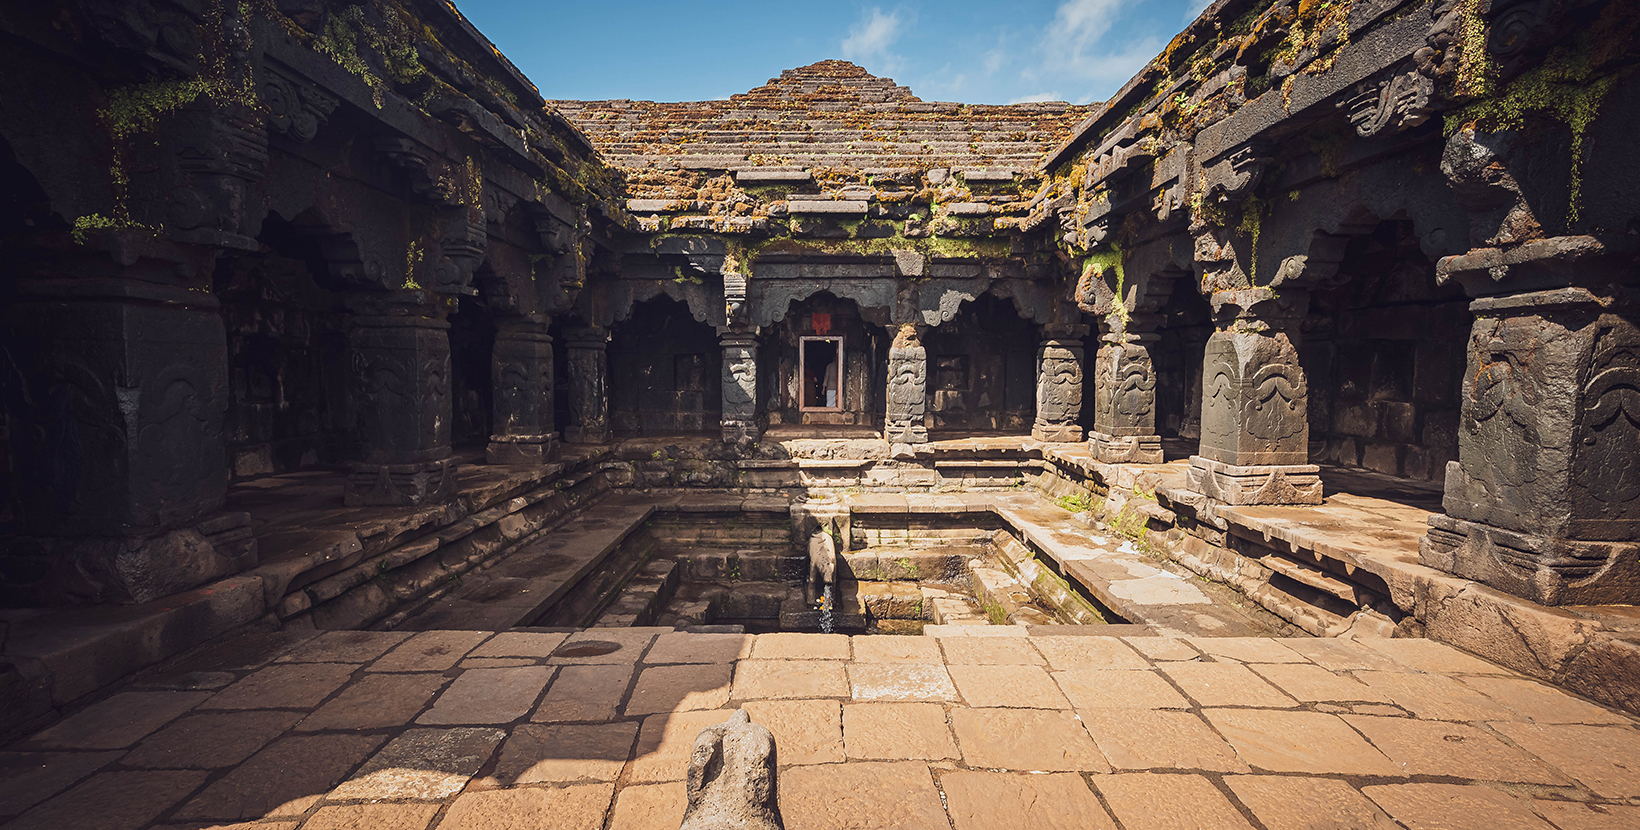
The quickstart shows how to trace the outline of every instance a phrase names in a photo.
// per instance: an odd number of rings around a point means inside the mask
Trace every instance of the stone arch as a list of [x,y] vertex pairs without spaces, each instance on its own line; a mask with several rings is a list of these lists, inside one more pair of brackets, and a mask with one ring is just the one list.
[[798,279],[751,279],[749,287],[750,318],[754,326],[770,326],[786,317],[790,307],[824,292],[838,298],[852,301],[862,319],[880,326],[887,326],[893,318],[896,305],[896,285],[894,279],[886,278]]
[[722,408],[721,350],[715,330],[698,316],[687,303],[661,292],[631,305],[627,315],[613,322],[608,350],[608,389],[611,427],[619,434],[647,435],[714,430],[719,428]]

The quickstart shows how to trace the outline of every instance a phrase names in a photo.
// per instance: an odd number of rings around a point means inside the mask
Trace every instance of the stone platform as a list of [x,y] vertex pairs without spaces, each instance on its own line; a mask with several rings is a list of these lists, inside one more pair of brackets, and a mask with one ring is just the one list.
[[1440,828],[1597,830],[1640,826],[1640,722],[1431,640],[1097,637],[1098,627],[930,627],[930,637],[691,633],[661,629],[280,633],[249,634],[150,671],[132,686],[0,752],[0,815],[10,828],[191,828],[459,830],[470,828],[676,828],[682,816],[686,758],[697,732],[742,706],[777,737],[781,810],[788,830],[831,828],[1127,828]]

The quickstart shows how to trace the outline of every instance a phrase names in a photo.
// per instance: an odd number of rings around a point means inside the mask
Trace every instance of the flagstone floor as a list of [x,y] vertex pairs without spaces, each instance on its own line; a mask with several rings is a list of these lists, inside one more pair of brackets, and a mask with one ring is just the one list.
[[130,687],[0,752],[0,821],[17,830],[179,828],[438,830],[679,827],[688,752],[698,731],[743,707],[777,737],[780,805],[787,830],[854,828],[1120,828],[1130,830],[1351,828],[1629,830],[1640,826],[1640,733],[1633,719],[1431,641],[1047,636],[1041,627],[931,627],[929,636],[679,633],[663,628],[577,631],[252,633],[149,674]]

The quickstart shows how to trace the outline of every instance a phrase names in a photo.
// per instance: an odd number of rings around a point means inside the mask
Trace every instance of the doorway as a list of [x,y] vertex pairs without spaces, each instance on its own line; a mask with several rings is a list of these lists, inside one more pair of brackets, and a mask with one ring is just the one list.
[[800,361],[800,375],[802,379],[800,408],[804,411],[839,411],[843,409],[842,388],[839,371],[843,364],[843,342],[841,337],[806,336],[801,338]]

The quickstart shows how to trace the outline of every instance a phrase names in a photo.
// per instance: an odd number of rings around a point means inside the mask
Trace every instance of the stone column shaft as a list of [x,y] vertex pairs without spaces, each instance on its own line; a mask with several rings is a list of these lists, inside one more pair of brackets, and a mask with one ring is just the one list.
[[449,325],[446,319],[450,299],[422,290],[356,296],[351,303],[356,313],[348,340],[354,380],[354,404],[363,451],[363,462],[353,465],[346,482],[345,499],[348,505],[419,505],[439,503],[452,498],[455,461],[451,456],[450,435],[451,409]]
[[1160,337],[1153,331],[1159,321],[1154,316],[1131,313],[1127,319],[1118,323],[1115,329],[1101,336],[1102,344],[1095,358],[1095,400],[1094,427],[1089,439],[1091,454],[1099,460],[1108,463],[1161,463],[1163,459],[1159,435],[1156,429],[1156,379],[1151,350]]
[[1298,360],[1299,324],[1308,306],[1307,293],[1297,290],[1272,291],[1261,288],[1218,292],[1212,297],[1219,326],[1207,343],[1204,360],[1200,449],[1187,473],[1190,489],[1228,504],[1320,504],[1323,498],[1318,466],[1308,464],[1307,381]]
[[1056,333],[1042,341],[1037,352],[1036,412],[1031,435],[1035,440],[1055,442],[1080,442],[1083,438],[1083,429],[1079,423],[1082,407],[1084,374],[1083,370],[1084,348],[1080,340]]
[[1640,603],[1640,337],[1635,308],[1585,288],[1570,287],[1475,300],[1462,397],[1458,461],[1447,464],[1443,515],[1433,515],[1419,554],[1426,564],[1547,605]]
[[547,320],[537,315],[506,319],[499,322],[492,354],[493,408],[493,432],[487,451],[487,463],[509,465],[540,465],[557,457],[559,436],[555,429],[554,412],[554,378],[552,338],[547,334]]
[[609,440],[609,413],[607,389],[607,348],[610,337],[609,331],[601,327],[572,328],[564,333],[568,351],[569,399],[572,423],[564,429],[564,439],[567,443],[582,444],[600,444]]
[[926,443],[928,439],[926,420],[927,370],[926,349],[922,346],[916,327],[910,323],[901,327],[889,350],[887,371],[888,381],[885,438],[892,444]]
[[721,333],[722,357],[722,402],[721,425],[723,442],[734,444],[757,442],[760,435],[757,408],[757,342],[751,330],[731,329]]

